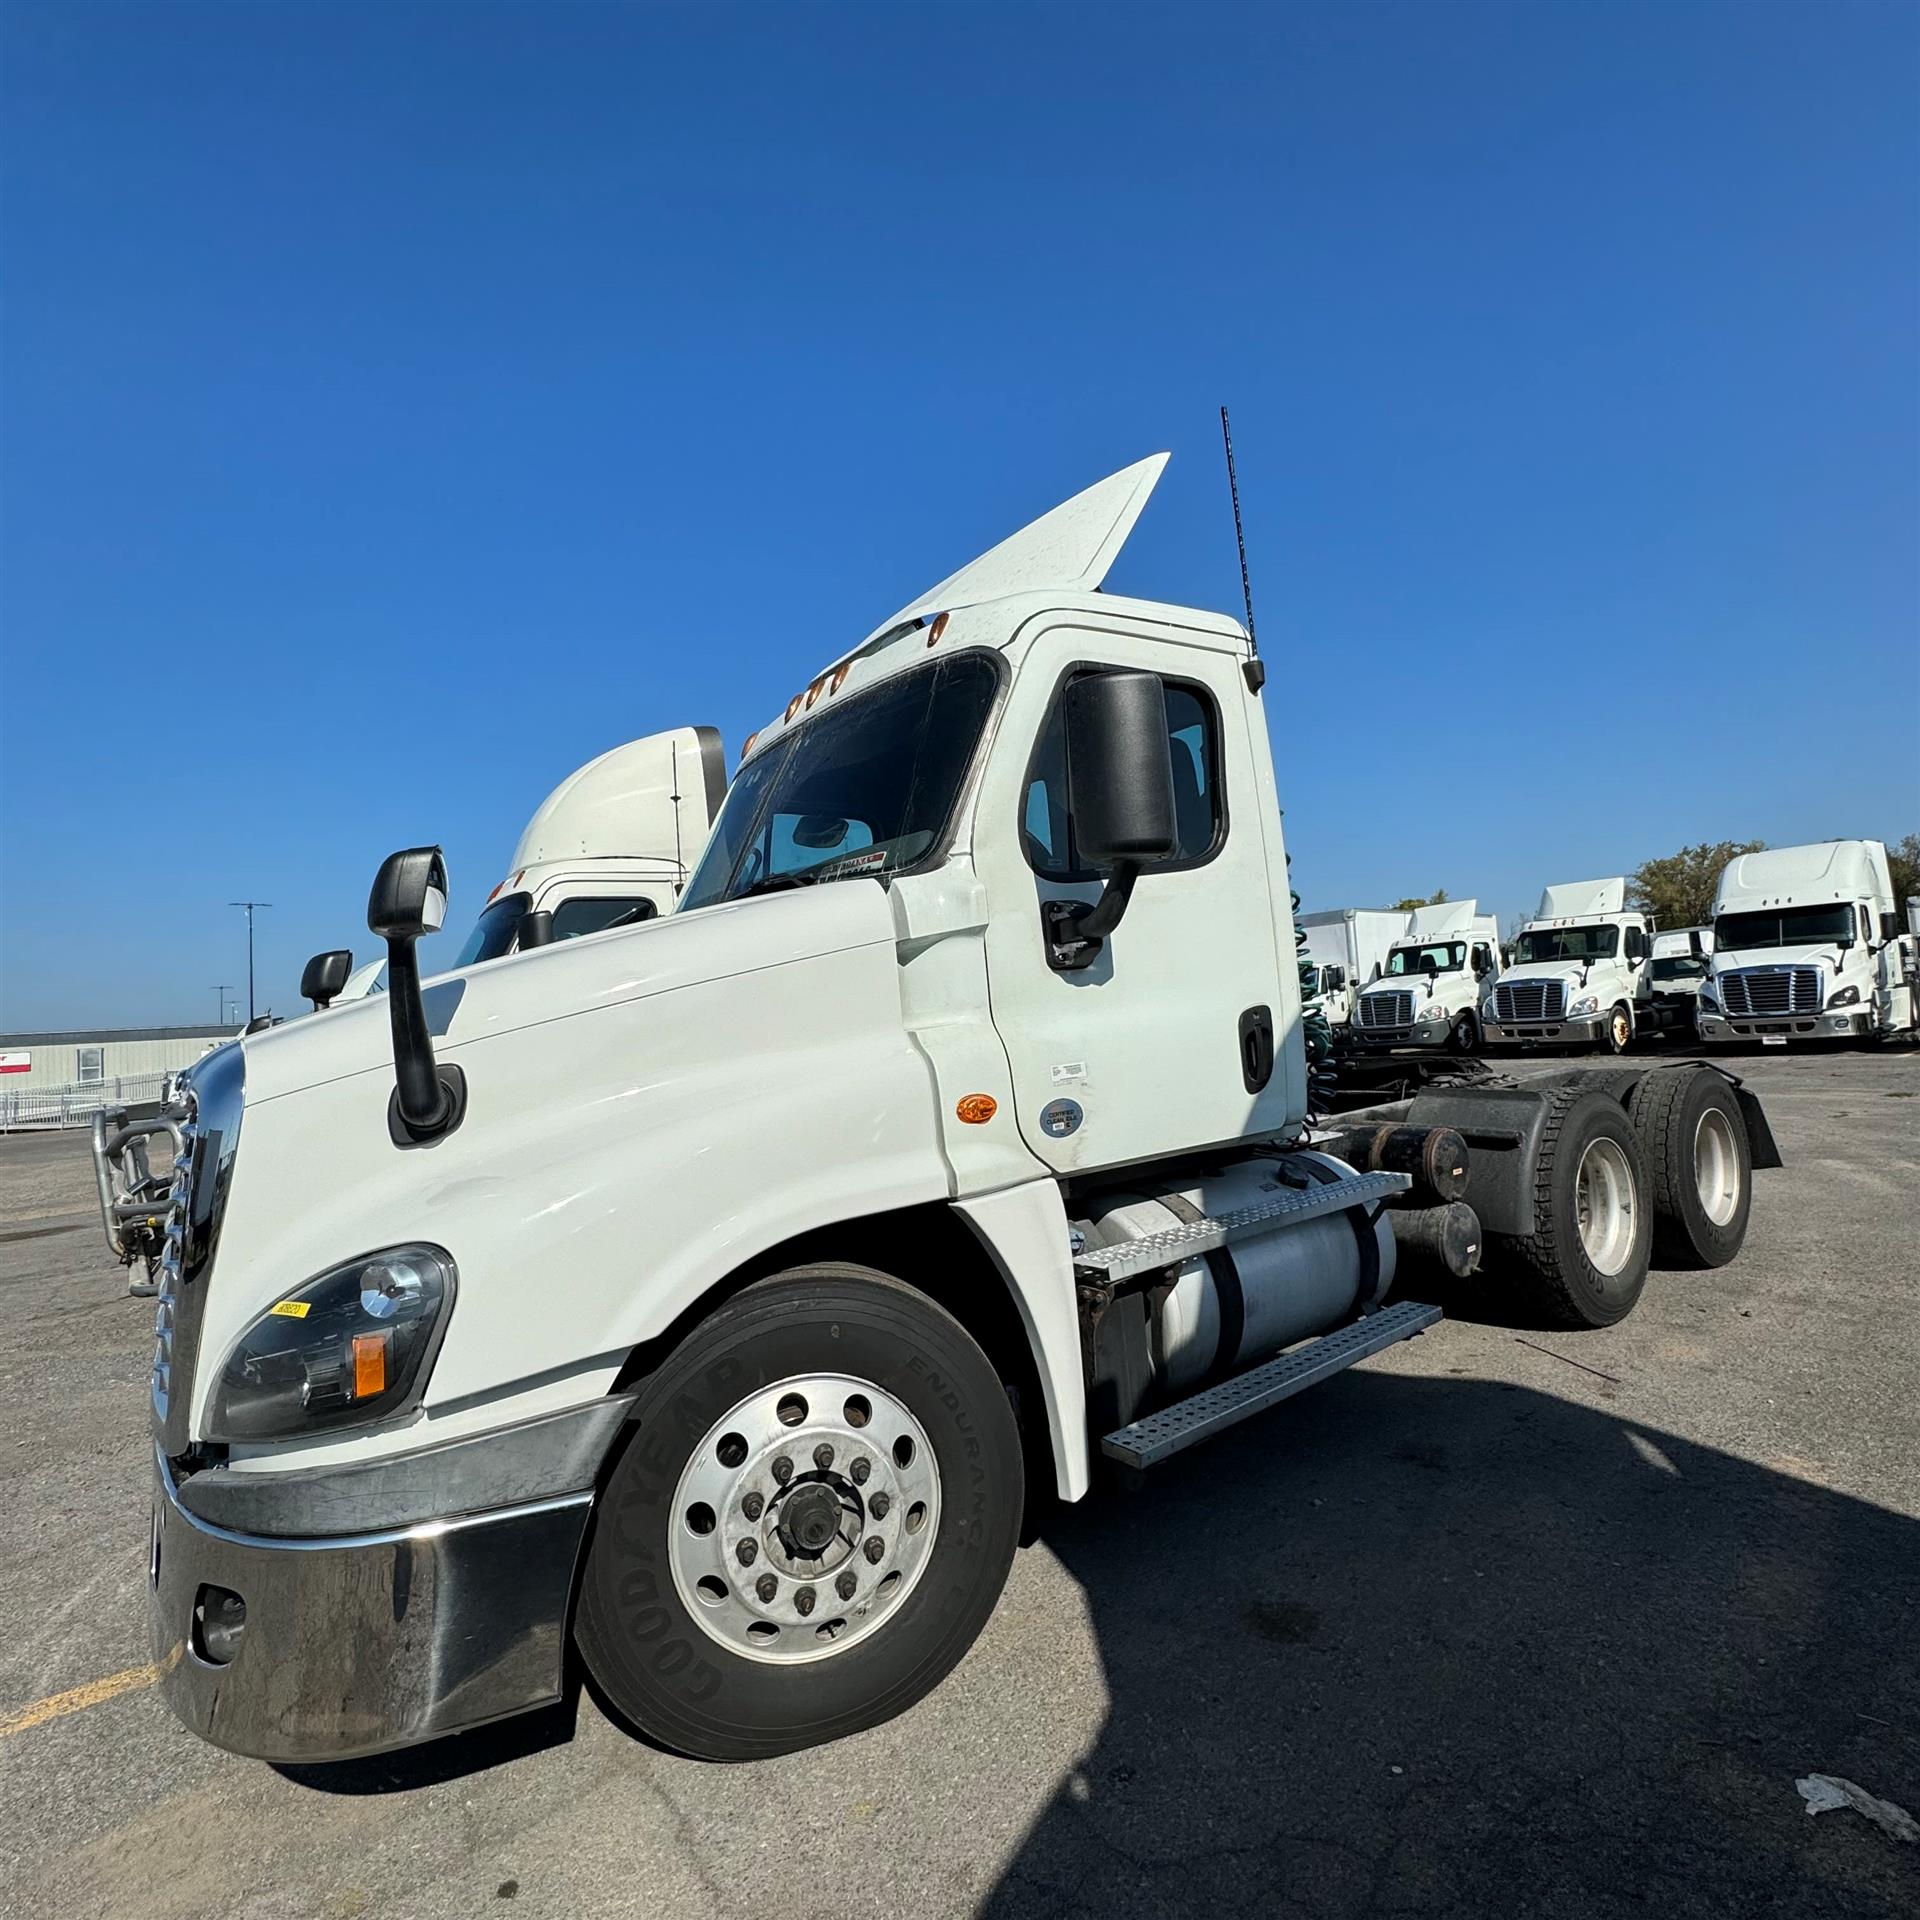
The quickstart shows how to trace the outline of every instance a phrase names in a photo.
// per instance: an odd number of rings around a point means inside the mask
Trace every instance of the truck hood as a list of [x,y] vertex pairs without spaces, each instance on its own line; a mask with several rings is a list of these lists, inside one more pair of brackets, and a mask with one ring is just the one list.
[[[1570,996],[1579,989],[1584,972],[1578,963],[1567,962],[1517,964],[1501,972],[1493,985],[1563,982]],[[1595,968],[1609,966],[1612,962],[1596,961]]]
[[1363,995],[1388,992],[1413,992],[1416,998],[1425,998],[1429,990],[1429,978],[1434,992],[1442,990],[1448,982],[1464,977],[1463,970],[1451,970],[1431,976],[1417,974],[1394,977],[1385,976],[1362,989]]
[[[876,881],[856,880],[813,886],[664,917],[606,933],[569,940],[428,978],[422,994],[439,1059],[451,1061],[476,1040],[741,974],[767,972],[853,948],[893,943],[894,925],[887,893]],[[246,1039],[249,1106],[349,1075],[392,1068],[390,1016],[385,994],[333,1009],[325,1019],[293,1021]]]
[[1750,968],[1784,968],[1802,966],[1816,966],[1831,974],[1842,970],[1845,958],[1834,944],[1830,943],[1795,947],[1770,947],[1748,950],[1720,949],[1713,955],[1713,975]]

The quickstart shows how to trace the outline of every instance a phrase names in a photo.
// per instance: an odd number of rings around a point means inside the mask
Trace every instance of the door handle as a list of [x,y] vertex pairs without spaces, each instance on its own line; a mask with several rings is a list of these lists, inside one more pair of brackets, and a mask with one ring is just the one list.
[[1270,1081],[1274,1062],[1274,1038],[1271,1012],[1269,1006],[1261,1005],[1244,1010],[1239,1020],[1239,1048],[1245,1088],[1250,1093],[1259,1093]]

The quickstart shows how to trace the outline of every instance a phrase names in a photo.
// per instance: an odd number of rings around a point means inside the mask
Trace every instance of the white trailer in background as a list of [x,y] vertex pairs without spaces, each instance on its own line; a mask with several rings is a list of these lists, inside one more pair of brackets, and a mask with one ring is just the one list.
[[1298,925],[1305,934],[1304,957],[1315,966],[1319,1003],[1330,1025],[1337,1027],[1349,1024],[1359,992],[1380,974],[1393,942],[1406,934],[1410,917],[1404,909],[1342,909],[1300,915]]
[[1485,1037],[1490,1045],[1591,1045],[1615,1054],[1623,1052],[1637,1029],[1657,1025],[1665,1015],[1654,1007],[1649,963],[1654,926],[1648,915],[1625,907],[1624,876],[1545,887],[1537,912],[1515,938],[1513,963],[1481,1008]]
[[1501,954],[1495,917],[1477,914],[1477,899],[1430,904],[1411,911],[1405,933],[1391,943],[1378,978],[1360,992],[1350,1034],[1357,1043],[1368,1048],[1443,1047],[1458,1054],[1475,1052],[1481,1037],[1476,1007],[1481,995],[1498,974]]
[[1781,1046],[1789,1039],[1913,1039],[1920,996],[1920,933],[1901,929],[1885,846],[1877,840],[1838,840],[1738,856],[1721,875],[1715,906],[1713,965],[1698,997],[1701,1032],[1709,1042],[1752,1041]]

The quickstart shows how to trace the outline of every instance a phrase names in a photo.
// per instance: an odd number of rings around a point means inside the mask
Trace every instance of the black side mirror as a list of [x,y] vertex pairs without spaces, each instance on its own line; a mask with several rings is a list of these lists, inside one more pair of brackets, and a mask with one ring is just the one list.
[[518,949],[522,951],[552,943],[554,939],[553,913],[549,910],[537,908],[523,915],[518,925],[517,936]]
[[1119,669],[1088,673],[1068,683],[1064,697],[1068,790],[1075,848],[1082,862],[1107,875],[1102,897],[1089,908],[1076,902],[1052,901],[1044,904],[1049,962],[1057,971],[1077,970],[1090,964],[1123,916],[1141,868],[1169,858],[1179,844],[1163,684],[1158,675],[1143,670]]
[[463,1118],[466,1095],[464,1075],[458,1067],[436,1065],[421,989],[415,944],[422,935],[439,930],[444,922],[449,888],[444,858],[437,847],[407,849],[388,856],[378,872],[368,902],[368,925],[388,946],[388,994],[396,1083],[389,1107],[389,1131],[397,1146],[424,1145],[451,1132]]
[[1900,933],[1900,925],[1898,913],[1890,910],[1883,910],[1879,915],[1881,938],[1885,941],[1897,939]]
[[317,1010],[325,1010],[345,986],[351,972],[352,955],[350,950],[340,949],[316,954],[306,963],[300,985],[301,996],[309,999]]

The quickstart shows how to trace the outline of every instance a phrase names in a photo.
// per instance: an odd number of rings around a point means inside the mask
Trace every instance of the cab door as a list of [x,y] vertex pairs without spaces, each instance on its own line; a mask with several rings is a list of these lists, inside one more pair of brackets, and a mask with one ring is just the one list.
[[[1298,986],[1267,740],[1252,737],[1239,657],[1211,641],[1137,637],[1085,624],[1054,625],[1031,644],[1010,693],[975,810],[974,857],[990,903],[987,954],[993,1020],[1009,1056],[1020,1134],[1035,1156],[1062,1174],[1125,1164],[1278,1129],[1299,1112]],[[1096,901],[1102,882],[1078,861],[1067,790],[1062,695],[1074,675],[1109,667],[1148,668],[1163,679],[1179,834],[1175,858],[1140,875],[1125,914],[1089,967],[1065,972],[1050,964],[1044,918],[1048,901]]]

